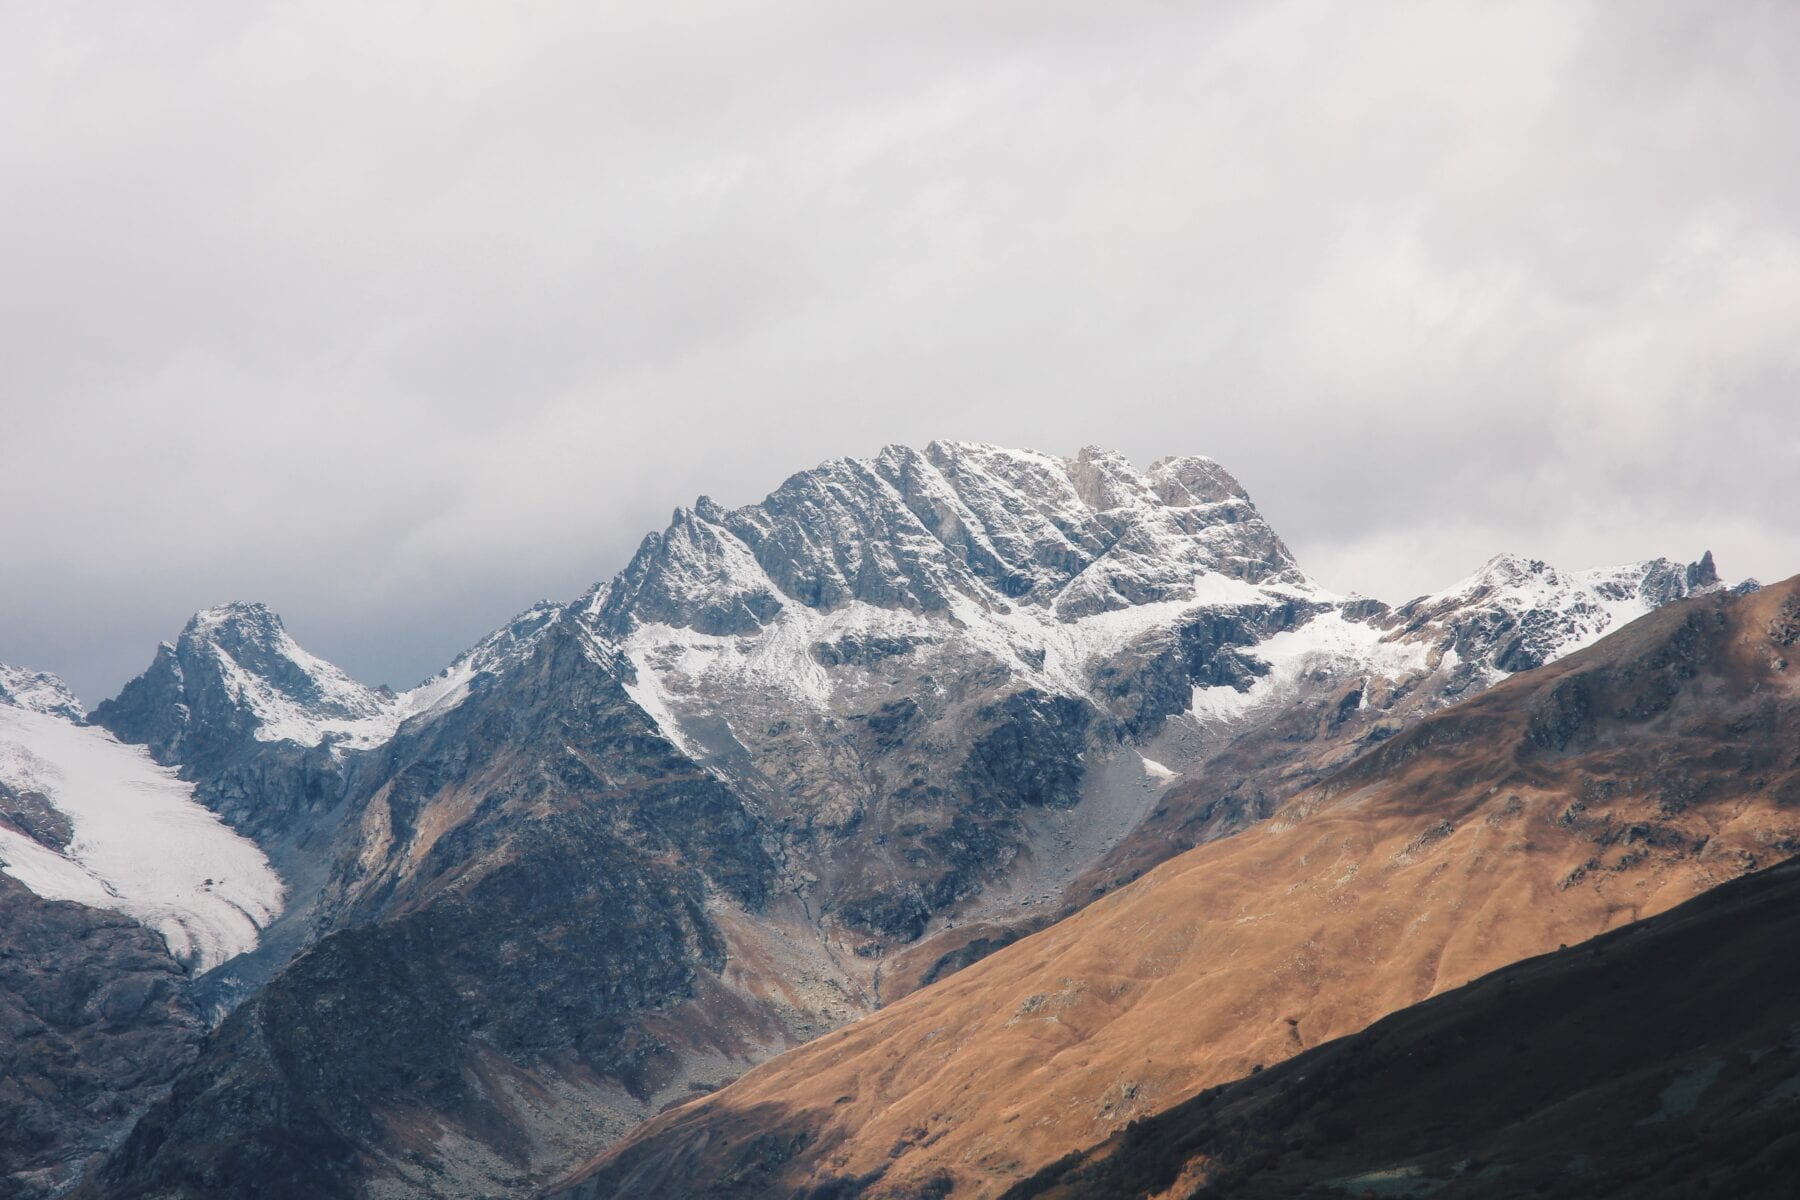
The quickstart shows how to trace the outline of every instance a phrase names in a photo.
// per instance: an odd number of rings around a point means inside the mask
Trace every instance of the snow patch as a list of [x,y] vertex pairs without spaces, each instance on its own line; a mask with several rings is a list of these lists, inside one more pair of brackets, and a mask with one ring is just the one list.
[[0,868],[45,899],[73,901],[122,913],[159,932],[177,959],[199,973],[257,946],[260,932],[282,911],[283,885],[260,849],[225,826],[215,815],[192,799],[192,787],[150,759],[144,748],[124,745],[103,730],[44,713],[0,706],[0,780],[15,791],[39,792],[70,820],[74,836],[61,854],[12,829],[0,828]]
[[1140,752],[1140,757],[1145,775],[1153,780],[1166,781],[1174,779],[1178,773],[1162,763],[1144,756]]
[[1359,673],[1399,680],[1428,670],[1431,646],[1420,642],[1387,641],[1384,632],[1372,625],[1347,619],[1338,610],[1323,612],[1296,628],[1277,633],[1244,653],[1266,664],[1270,669],[1243,692],[1228,685],[1194,688],[1191,709],[1194,716],[1204,721],[1236,720],[1255,708],[1288,695],[1299,681],[1315,671],[1326,670],[1348,674]]
[[751,693],[774,697],[797,709],[825,712],[847,691],[872,682],[868,671],[853,667],[826,667],[814,649],[848,640],[891,639],[924,651],[952,642],[962,654],[984,654],[1036,686],[1064,695],[1089,696],[1093,667],[1141,638],[1176,626],[1194,613],[1212,608],[1275,604],[1296,598],[1325,600],[1328,592],[1290,584],[1254,585],[1214,573],[1196,575],[1189,595],[1069,619],[1042,605],[992,607],[968,596],[952,593],[948,615],[930,615],[855,601],[826,612],[790,603],[753,635],[715,635],[661,623],[639,625],[624,641],[620,651],[631,661],[637,680],[626,689],[675,744],[691,749],[677,716],[682,694],[717,697]]

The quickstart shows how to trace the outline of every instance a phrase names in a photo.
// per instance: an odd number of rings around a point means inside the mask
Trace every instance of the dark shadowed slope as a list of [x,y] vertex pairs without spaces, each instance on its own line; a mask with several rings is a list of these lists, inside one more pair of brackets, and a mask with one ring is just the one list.
[[1272,1200],[1294,1196],[1760,1197],[1792,1196],[1800,1163],[1800,861],[1792,861],[1716,888],[1668,912],[1559,952],[1520,962],[1239,1082],[1217,1088],[1134,1124],[1099,1146],[1055,1165],[1009,1191],[1005,1200],[1107,1200],[1168,1195]]
[[183,993],[184,975],[158,935],[120,914],[38,897],[12,878],[0,874],[0,1196],[8,1200],[36,1200],[65,1189],[89,1157],[109,1147],[124,1130],[118,1119],[149,1104],[197,1053],[203,1025]]

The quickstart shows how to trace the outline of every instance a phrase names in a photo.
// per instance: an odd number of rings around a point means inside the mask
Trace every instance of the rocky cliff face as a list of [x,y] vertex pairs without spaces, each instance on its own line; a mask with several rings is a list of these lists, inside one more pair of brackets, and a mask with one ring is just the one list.
[[28,1200],[54,1196],[67,1189],[90,1158],[111,1148],[127,1129],[127,1121],[164,1092],[179,1070],[195,1058],[202,1035],[202,1023],[184,992],[185,975],[156,934],[120,914],[40,897],[12,878],[0,875],[0,1196]]
[[144,1121],[95,1187],[102,1194],[234,1195],[234,1181],[400,1194],[515,1194],[664,1105],[945,974],[1191,845],[1244,828],[1328,770],[1450,702],[1686,591],[1715,587],[1708,560],[1573,577],[1527,562],[1401,609],[1331,594],[1306,577],[1234,479],[1210,459],[1169,459],[1141,473],[1118,455],[1088,449],[1071,460],[986,446],[936,444],[803,471],[759,504],[727,511],[703,498],[646,541],[623,572],[571,605],[534,607],[410,693],[369,690],[298,647],[266,608],[242,604],[201,613],[96,720],[178,768],[202,801],[264,845],[289,886],[288,910],[255,952],[210,975],[195,993],[216,1017],[244,999],[167,1103]]
[[[1194,678],[1229,679],[1248,669],[1217,654],[1226,642],[1248,645],[1334,603],[1300,572],[1235,480],[1210,459],[1169,459],[1140,474],[1118,455],[1089,449],[1073,460],[983,446],[935,444],[922,451],[893,446],[872,460],[839,460],[794,477],[760,504],[727,512],[704,499],[645,542],[628,568],[578,606],[585,619],[632,663],[632,692],[677,742],[759,802],[815,909],[867,956],[912,941],[1027,855],[1052,872],[1065,866],[1033,826],[1082,804],[1086,756],[1112,756],[1131,735],[1186,707]],[[1113,679],[1111,662],[1144,637],[1232,619],[1234,631],[1192,636],[1159,678]],[[1112,808],[1142,807],[1146,789],[1098,801]]]

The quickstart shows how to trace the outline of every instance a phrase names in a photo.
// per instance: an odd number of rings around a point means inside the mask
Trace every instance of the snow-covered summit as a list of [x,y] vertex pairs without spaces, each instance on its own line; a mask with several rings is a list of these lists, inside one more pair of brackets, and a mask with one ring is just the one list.
[[437,675],[403,694],[368,686],[296,643],[274,611],[261,603],[233,603],[196,612],[173,643],[161,643],[151,666],[116,697],[95,708],[94,719],[126,740],[146,744],[162,762],[209,762],[238,753],[249,743],[288,743],[302,747],[328,746],[333,753],[372,749],[389,741],[404,721],[458,704],[481,677],[522,659],[543,629],[563,610],[545,601],[532,607],[461,655]]
[[697,747],[697,731],[730,723],[737,741],[756,753],[755,738],[736,729],[750,713],[785,731],[810,712],[822,718],[910,686],[1023,687],[1086,700],[1132,723],[1148,710],[1132,697],[1131,664],[1175,655],[1187,663],[1210,717],[1284,694],[1281,680],[1319,673],[1385,680],[1396,689],[1441,670],[1434,692],[1447,702],[1516,671],[1544,664],[1671,600],[1720,585],[1709,555],[1690,565],[1658,559],[1602,570],[1563,573],[1538,560],[1503,554],[1450,588],[1391,610],[1379,601],[1336,596],[1309,579],[1232,474],[1210,457],[1171,456],[1141,471],[1120,453],[1087,446],[1071,458],[976,443],[934,442],[922,449],[891,445],[871,458],[838,458],[792,476],[759,503],[728,510],[704,496],[647,538],[620,575],[594,589],[574,610],[633,664],[631,692],[677,742]]
[[264,741],[291,741],[304,746],[317,745],[328,737],[352,746],[375,744],[390,735],[395,699],[356,681],[338,667],[306,651],[288,634],[278,614],[260,603],[236,603],[200,611],[189,621],[174,649],[183,674],[199,673],[213,677],[227,698],[248,711],[255,720],[254,737]]
[[60,678],[49,673],[14,667],[0,662],[0,706],[9,706],[29,711],[61,716],[76,721],[84,720],[86,714],[82,705]]
[[443,671],[410,690],[393,698],[391,712],[395,725],[419,715],[443,711],[462,702],[481,679],[497,675],[527,658],[547,629],[566,613],[565,607],[548,601],[539,601],[460,655]]
[[1462,662],[1491,679],[1542,665],[1594,643],[1608,632],[1675,600],[1723,588],[1710,551],[1688,565],[1661,557],[1614,567],[1564,572],[1542,561],[1509,554],[1496,555],[1471,575],[1442,591],[1420,597],[1394,610],[1386,622],[1402,639],[1446,642]]
[[598,627],[621,639],[642,625],[660,624],[710,635],[751,634],[796,607],[828,614],[853,603],[923,614],[950,612],[965,603],[996,614],[1036,608],[1063,622],[1188,596],[1198,576],[1213,575],[1252,585],[1311,586],[1235,480],[1209,458],[1170,458],[1141,473],[1120,454],[1089,447],[1070,459],[982,444],[933,442],[923,450],[891,445],[871,459],[837,459],[794,475],[760,503],[727,511],[706,498],[676,513],[667,530],[648,536],[624,572],[592,593],[585,607]]

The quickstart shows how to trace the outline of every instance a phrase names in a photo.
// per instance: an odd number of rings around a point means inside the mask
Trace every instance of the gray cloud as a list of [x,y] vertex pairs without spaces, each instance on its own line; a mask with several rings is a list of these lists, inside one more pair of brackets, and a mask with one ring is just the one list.
[[410,683],[531,599],[568,596],[617,569],[641,535],[698,492],[746,503],[820,458],[949,436],[1069,451],[1092,441],[1135,456],[1209,452],[1237,472],[1310,570],[1331,586],[1398,598],[1446,583],[1504,548],[1576,566],[1713,547],[1727,573],[1782,577],[1800,568],[1800,156],[1800,9],[1785,4],[868,4],[359,6],[11,6],[0,29],[0,658],[62,671],[89,700],[115,689],[195,607],[233,597],[268,600],[307,644],[369,679]]

